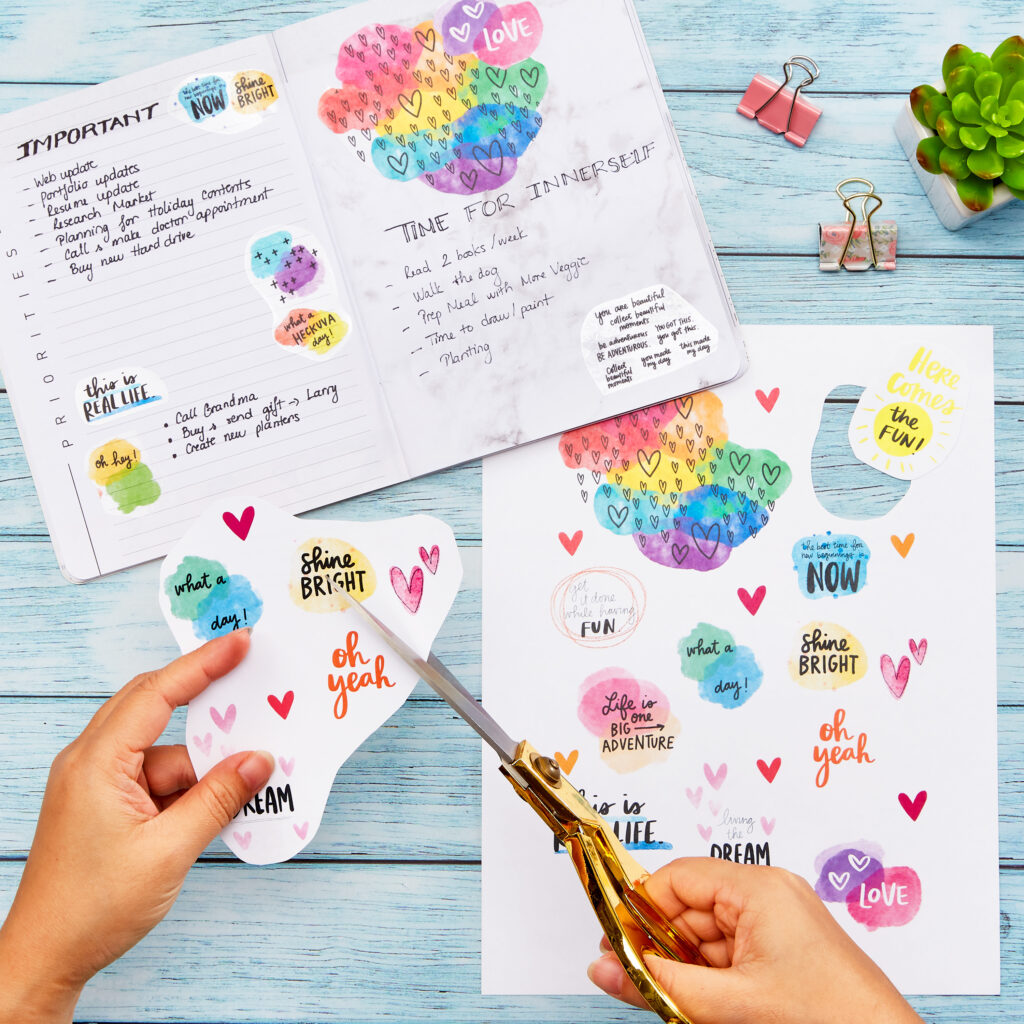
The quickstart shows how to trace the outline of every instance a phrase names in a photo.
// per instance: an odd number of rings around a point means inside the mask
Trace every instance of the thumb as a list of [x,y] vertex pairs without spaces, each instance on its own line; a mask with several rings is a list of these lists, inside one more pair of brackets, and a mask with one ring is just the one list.
[[713,1021],[727,1024],[731,1021],[745,1019],[743,1012],[750,1009],[751,1003],[746,990],[745,978],[733,967],[718,968],[687,964],[648,954],[644,958],[653,978],[673,999],[679,1008],[696,1022]]
[[168,830],[176,847],[192,864],[212,840],[225,828],[254,794],[267,783],[274,770],[275,764],[273,755],[266,751],[249,751],[235,754],[221,761],[156,819]]

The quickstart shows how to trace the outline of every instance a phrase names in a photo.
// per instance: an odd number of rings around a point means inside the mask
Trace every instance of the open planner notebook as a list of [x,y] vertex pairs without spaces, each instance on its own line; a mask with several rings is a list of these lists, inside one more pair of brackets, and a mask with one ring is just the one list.
[[5,378],[60,563],[67,576],[81,581],[162,555],[209,500],[242,489],[295,513],[735,377],[745,362],[735,317],[634,11],[628,0],[547,0],[537,3],[455,3],[436,10],[411,0],[364,4],[118,80],[0,118],[0,181],[6,198],[0,224],[0,350]]

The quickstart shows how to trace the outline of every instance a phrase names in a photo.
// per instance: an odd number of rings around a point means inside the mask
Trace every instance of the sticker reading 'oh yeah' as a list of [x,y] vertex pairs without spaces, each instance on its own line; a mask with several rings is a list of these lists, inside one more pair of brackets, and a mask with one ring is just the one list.
[[885,380],[865,390],[850,421],[849,441],[857,458],[891,476],[906,480],[915,479],[939,465],[949,453],[959,434],[969,394],[969,382],[965,379],[963,367],[953,358],[934,348],[921,346],[895,366]]
[[75,405],[85,423],[96,423],[119,414],[128,413],[166,398],[168,390],[153,371],[136,367],[106,369],[77,384],[75,391]]
[[181,83],[171,96],[171,111],[181,119],[205,130],[221,132],[236,132],[255,126],[277,101],[279,96],[276,84],[269,73],[256,70],[233,72],[216,72],[193,77]]
[[313,538],[303,542],[297,549],[289,583],[289,591],[292,601],[305,611],[320,613],[337,612],[347,607],[350,600],[354,599],[360,602],[374,593],[377,582],[373,567],[363,553],[344,541],[331,538]]
[[813,690],[836,690],[856,682],[866,674],[867,664],[865,649],[855,636],[840,625],[824,622],[810,622],[797,638],[796,648],[789,661],[789,668],[792,678],[805,688]]
[[107,442],[91,452],[87,461],[87,471],[90,478],[98,487],[104,508],[112,512],[128,514],[156,502],[160,496],[161,489],[149,468],[143,463],[140,449],[129,441],[119,438]]
[[607,393],[670,373],[708,357],[718,346],[718,330],[687,300],[667,286],[657,285],[616,298],[592,309],[585,319],[580,333],[585,365],[601,391]]

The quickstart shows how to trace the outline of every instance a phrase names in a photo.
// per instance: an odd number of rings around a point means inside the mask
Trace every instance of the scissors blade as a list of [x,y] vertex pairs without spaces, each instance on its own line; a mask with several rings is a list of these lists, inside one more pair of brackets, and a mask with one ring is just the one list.
[[515,759],[518,745],[484,709],[481,705],[432,652],[427,659],[422,658],[399,636],[367,608],[358,602],[350,599],[347,605],[362,621],[372,626],[383,638],[395,653],[441,696],[495,751],[506,765],[511,765]]

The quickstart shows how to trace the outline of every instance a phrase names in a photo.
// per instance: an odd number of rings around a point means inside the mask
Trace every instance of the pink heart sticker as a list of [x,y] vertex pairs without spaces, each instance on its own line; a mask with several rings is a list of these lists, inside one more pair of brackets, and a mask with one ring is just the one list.
[[193,741],[195,745],[204,755],[208,756],[210,753],[212,745],[212,733],[207,733],[204,738],[197,735],[193,735]]
[[761,606],[766,594],[766,586],[762,585],[755,590],[752,596],[745,588],[738,588],[737,594],[742,604],[751,615],[756,615]]
[[755,390],[755,396],[766,412],[771,413],[779,397],[780,393],[779,387],[775,387],[767,395],[760,389]]
[[433,545],[428,554],[426,547],[420,546],[419,551],[420,559],[433,576],[436,574],[439,562],[440,551],[438,545]]
[[309,822],[305,821],[301,826],[293,824],[293,828],[299,838],[304,840],[308,834]]
[[210,706],[210,714],[213,721],[217,728],[226,734],[230,732],[236,720],[237,710],[234,704],[230,704],[222,716],[215,707]]
[[236,831],[233,833],[233,837],[238,845],[243,849],[248,849],[252,839],[252,834],[249,830],[243,834]]
[[240,518],[236,518],[231,512],[224,512],[222,517],[224,522],[228,527],[240,540],[245,541],[250,531],[255,515],[255,511],[253,507],[249,506],[243,512]]
[[769,784],[773,782],[781,766],[781,757],[776,756],[770,764],[766,763],[763,759],[758,759],[756,765],[763,776]]
[[928,643],[927,639],[922,639],[916,643],[912,638],[909,642],[909,648],[918,665],[922,665],[928,650]]
[[896,699],[900,699],[903,695],[907,685],[911,668],[910,659],[905,656],[900,659],[899,667],[895,668],[892,658],[887,654],[882,654],[881,659],[881,669],[884,681]]
[[401,569],[396,566],[391,568],[390,573],[391,584],[397,596],[410,613],[416,614],[422,599],[425,579],[423,571],[419,566],[414,567],[408,581]]
[[691,790],[690,788],[686,788],[686,795],[691,803],[695,808],[699,806],[702,798],[703,791],[702,787],[697,787],[696,790]]
[[283,757],[279,757],[278,759],[280,767],[286,776],[290,777],[295,763],[295,758],[287,759]]
[[712,826],[697,825],[697,829],[702,838],[706,841],[710,840],[712,833]]
[[287,719],[293,704],[295,695],[294,691],[290,690],[280,699],[275,695],[271,694],[267,696],[267,701],[276,713],[283,719]]
[[725,780],[727,773],[727,765],[723,762],[716,771],[712,771],[710,765],[705,763],[703,767],[705,777],[711,786],[716,790],[720,789]]
[[766,836],[770,836],[774,830],[776,822],[775,818],[770,819],[770,820],[762,816],[760,820],[761,824]]
[[564,532],[560,532],[558,536],[561,544],[570,556],[574,556],[582,541],[583,537],[583,530],[577,530],[571,538]]
[[721,809],[721,803],[717,801],[709,801],[709,808],[713,816],[717,818]]

